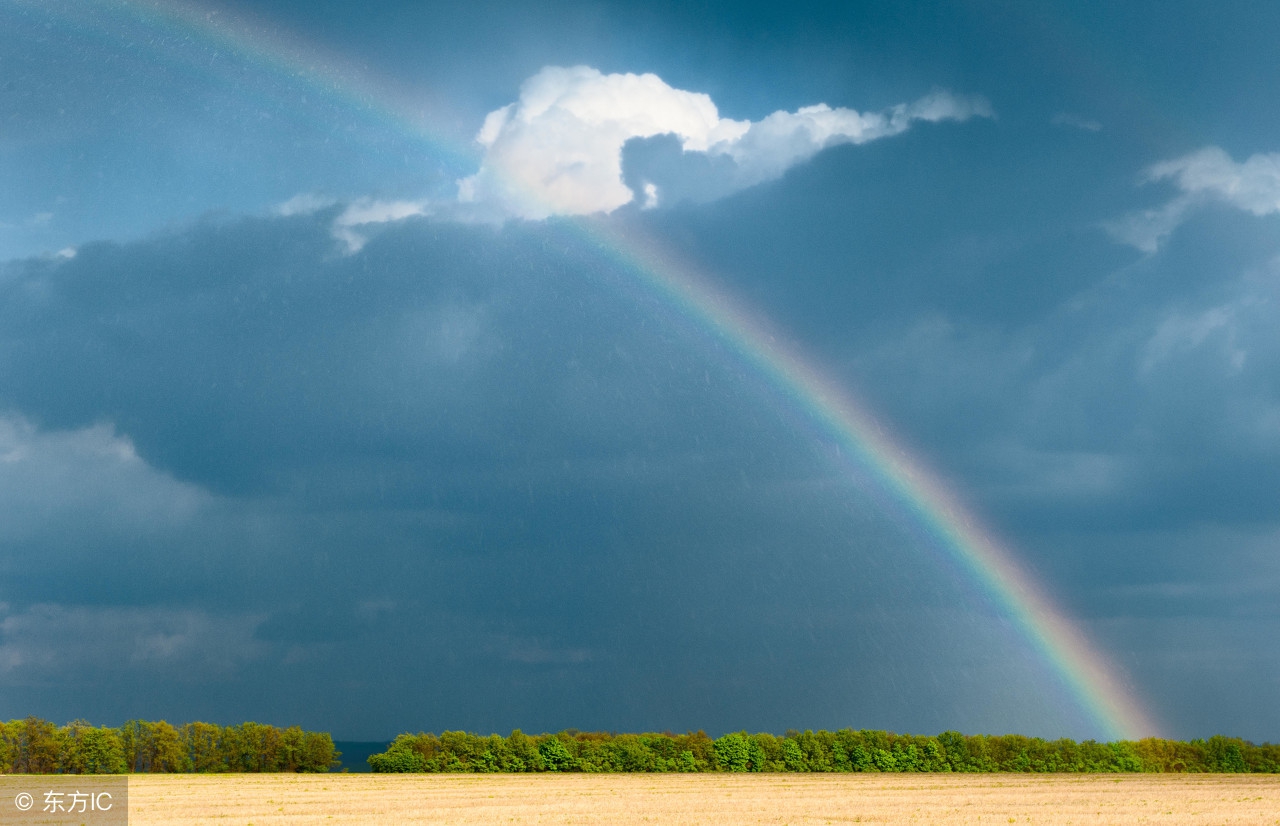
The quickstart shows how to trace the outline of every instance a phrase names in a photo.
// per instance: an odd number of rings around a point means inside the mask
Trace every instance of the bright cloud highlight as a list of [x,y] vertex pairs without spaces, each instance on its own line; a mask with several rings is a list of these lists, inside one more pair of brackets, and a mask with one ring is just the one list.
[[360,199],[348,205],[345,209],[333,222],[332,233],[339,240],[346,244],[348,252],[353,253],[358,252],[368,240],[368,231],[377,225],[399,221],[411,217],[428,214],[428,203],[424,201],[382,201],[370,199]]
[[1223,200],[1235,207],[1259,216],[1280,212],[1280,153],[1254,154],[1242,163],[1237,163],[1223,150],[1214,145],[1181,158],[1156,164],[1148,172],[1150,180],[1173,179],[1183,192],[1194,195],[1203,194]]
[[1192,207],[1207,201],[1219,201],[1259,217],[1280,212],[1280,153],[1255,154],[1238,164],[1222,148],[1211,146],[1179,158],[1155,164],[1145,172],[1145,180],[1150,182],[1170,180],[1182,193],[1161,207],[1132,214],[1110,224],[1108,228],[1117,239],[1148,253],[1155,252],[1159,246],[1185,219]]
[[[984,99],[958,97],[942,91],[882,112],[865,113],[819,104],[790,112],[778,111],[757,122],[722,118],[709,95],[673,88],[655,74],[605,74],[588,66],[546,68],[522,84],[519,100],[488,115],[476,139],[486,150],[479,172],[459,182],[459,201],[495,209],[500,215],[531,219],[612,211],[633,201],[637,195],[623,178],[623,148],[629,140],[674,134],[684,153],[699,153],[721,162],[720,180],[713,188],[717,196],[775,178],[825,148],[844,143],[858,144],[904,132],[915,121],[964,120],[974,116],[991,117],[991,107]],[[662,198],[661,186],[647,181],[642,186],[644,206],[655,206]]]

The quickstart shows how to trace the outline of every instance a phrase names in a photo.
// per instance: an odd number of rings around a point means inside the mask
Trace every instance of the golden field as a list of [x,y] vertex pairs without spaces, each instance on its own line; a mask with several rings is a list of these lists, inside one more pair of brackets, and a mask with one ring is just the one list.
[[642,824],[876,824],[1280,824],[1280,775],[947,775],[943,774],[605,775],[371,775],[367,774],[277,775],[143,775],[130,778],[130,823],[139,826],[173,826],[211,823],[262,826],[319,824],[595,824],[614,826]]

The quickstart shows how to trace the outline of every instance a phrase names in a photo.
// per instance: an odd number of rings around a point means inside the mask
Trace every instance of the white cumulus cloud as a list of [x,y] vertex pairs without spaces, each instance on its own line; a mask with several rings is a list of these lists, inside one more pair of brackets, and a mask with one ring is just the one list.
[[1104,226],[1116,240],[1134,247],[1140,251],[1148,254],[1156,252],[1161,243],[1184,221],[1196,198],[1186,195],[1182,195],[1173,199],[1160,207],[1134,212],[1108,223]]
[[358,252],[368,240],[368,232],[377,225],[399,221],[411,217],[428,214],[428,202],[424,200],[413,201],[407,200],[384,201],[371,199],[359,199],[349,204],[345,209],[333,222],[332,231],[334,236],[346,244],[348,252],[353,253]]
[[[522,84],[519,100],[488,115],[476,139],[486,150],[478,173],[459,181],[459,201],[493,210],[499,215],[532,219],[613,211],[637,197],[623,175],[623,149],[629,140],[673,134],[684,153],[699,153],[719,162],[715,196],[775,178],[825,148],[844,143],[861,143],[904,132],[915,121],[963,120],[993,114],[986,100],[935,92],[915,102],[867,113],[819,104],[790,112],[778,111],[757,122],[722,118],[709,95],[673,88],[654,74],[604,74],[592,67],[547,67]],[[658,204],[663,195],[661,185],[646,181],[641,187],[646,207]]]
[[329,207],[337,203],[337,200],[329,196],[311,192],[304,192],[296,195],[274,207],[273,211],[277,214],[284,217],[310,214]]
[[1148,175],[1151,180],[1172,179],[1183,192],[1190,194],[1203,194],[1220,199],[1238,208],[1259,216],[1280,212],[1280,153],[1254,154],[1242,163],[1237,163],[1222,149],[1212,146],[1177,159],[1159,163],[1150,168]]
[[1280,213],[1280,153],[1257,153],[1238,164],[1220,147],[1210,146],[1182,157],[1157,163],[1146,170],[1144,179],[1149,182],[1170,180],[1181,193],[1161,207],[1130,214],[1108,225],[1114,237],[1145,252],[1153,252],[1180,225],[1195,206],[1212,201],[1224,203],[1257,216]]

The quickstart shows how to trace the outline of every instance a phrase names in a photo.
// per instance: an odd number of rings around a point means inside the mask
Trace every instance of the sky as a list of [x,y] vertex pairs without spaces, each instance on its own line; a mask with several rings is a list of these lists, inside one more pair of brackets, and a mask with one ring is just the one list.
[[[2,0],[0,33],[0,715],[118,724],[132,718],[303,725],[348,740],[388,739],[401,731],[878,729],[1061,736],[1280,737],[1280,334],[1280,80],[1274,71],[1275,4],[1020,2],[715,3],[81,2]],[[955,533],[989,539],[1013,577],[980,553]]]

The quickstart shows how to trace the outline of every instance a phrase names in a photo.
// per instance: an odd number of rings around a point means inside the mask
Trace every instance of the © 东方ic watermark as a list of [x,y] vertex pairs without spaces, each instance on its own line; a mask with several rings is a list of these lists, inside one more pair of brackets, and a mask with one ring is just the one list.
[[10,775],[0,777],[0,826],[82,824],[86,826],[125,826],[128,822],[128,778],[120,776],[57,775]]

